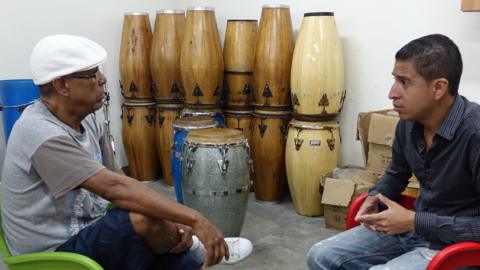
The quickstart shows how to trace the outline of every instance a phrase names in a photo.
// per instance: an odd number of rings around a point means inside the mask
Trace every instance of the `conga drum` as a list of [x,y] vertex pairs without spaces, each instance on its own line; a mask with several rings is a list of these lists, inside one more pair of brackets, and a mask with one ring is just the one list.
[[249,110],[240,111],[226,110],[224,113],[225,121],[225,125],[227,128],[231,128],[236,129],[242,131],[242,132],[244,136],[248,141],[250,145],[251,143],[251,133],[252,123],[253,111]]
[[253,70],[257,32],[257,20],[227,20],[223,55],[225,68],[224,75],[224,91],[226,107],[230,109],[237,109],[250,105],[253,93]]
[[180,61],[180,70],[182,79],[182,83],[185,90],[185,101],[186,107],[205,108],[213,108],[218,106],[222,92],[224,66],[221,46],[215,16],[214,9],[210,7],[191,7],[187,9],[184,35],[182,43]]
[[155,139],[157,154],[160,161],[162,172],[165,182],[169,186],[173,186],[172,167],[173,129],[173,124],[176,119],[179,118],[183,104],[169,104],[157,103],[156,106],[155,135]]
[[202,109],[184,108],[181,112],[180,116],[181,118],[188,117],[196,117],[200,116],[209,117],[215,118],[214,119],[217,125],[217,127],[222,128],[225,126],[225,120],[223,115],[221,109],[217,108],[206,109]]
[[153,84],[152,83],[153,94],[157,103],[183,103],[183,90],[181,82],[180,67],[180,52],[184,31],[185,20],[184,11],[172,10],[157,11],[154,28],[151,53],[150,58],[150,62]]
[[175,188],[176,197],[178,202],[183,204],[182,183],[183,179],[182,174],[183,148],[183,144],[188,133],[193,130],[202,129],[207,129],[217,127],[214,119],[210,117],[199,116],[197,117],[190,117],[180,118],[175,121],[173,125],[174,130],[173,139],[174,143],[172,157],[172,167],[173,177]]
[[122,130],[123,142],[127,157],[132,177],[141,181],[148,181],[155,180],[158,175],[158,161],[155,146],[155,103],[137,103],[139,102],[131,103],[125,102],[122,106],[122,112],[121,116],[122,122]]
[[289,110],[291,107],[290,90],[290,75],[292,56],[294,47],[292,25],[289,8],[287,5],[265,5],[262,9],[256,46],[254,66],[254,103],[255,107],[269,107],[269,110]]
[[232,129],[209,129],[191,131],[185,140],[184,147],[183,178],[183,194],[186,205],[198,211],[219,227],[225,237],[235,237],[239,236],[242,228],[247,207],[249,192],[249,170],[251,163],[248,143],[240,131]]
[[341,142],[338,122],[331,121],[327,122],[306,122],[293,119],[289,124],[289,128],[286,145],[285,159],[288,184],[295,209],[299,214],[307,216],[318,216],[323,214],[323,207],[321,204],[321,195],[320,180],[321,176],[331,171],[339,165],[339,161]]
[[252,122],[252,155],[254,167],[254,175],[255,173],[254,186],[255,196],[257,200],[264,202],[276,203],[280,201],[284,195],[286,182],[285,161],[285,145],[290,117],[290,112],[286,111],[267,111],[255,110]]
[[341,110],[345,96],[344,83],[344,71],[342,49],[340,38],[337,31],[333,12],[318,12],[314,13],[305,13],[295,47],[292,63],[291,75],[292,101],[294,108],[294,118],[307,120],[312,118],[317,121],[321,119],[333,119]]
[[152,98],[152,85],[150,67],[149,63],[150,59],[151,42],[152,38],[151,28],[148,13],[125,13],[124,18],[120,51],[120,70],[121,80],[120,84],[122,91],[123,98],[131,99],[130,102],[138,101],[139,102],[149,102]]

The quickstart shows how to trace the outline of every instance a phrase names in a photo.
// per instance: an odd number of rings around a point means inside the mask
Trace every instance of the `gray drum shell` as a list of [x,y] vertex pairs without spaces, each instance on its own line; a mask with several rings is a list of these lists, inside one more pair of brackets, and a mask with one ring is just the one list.
[[[198,211],[218,227],[223,233],[225,237],[236,237],[240,235],[246,213],[249,194],[248,188],[250,180],[249,179],[250,160],[247,141],[238,145],[230,146],[226,154],[226,158],[229,162],[227,173],[222,174],[217,161],[222,160],[222,156],[220,148],[199,144],[194,144],[199,147],[193,151],[188,146],[189,141],[185,141],[184,147],[182,167],[183,178],[182,189],[185,205],[186,205]],[[190,171],[185,167],[189,160],[194,162]]]

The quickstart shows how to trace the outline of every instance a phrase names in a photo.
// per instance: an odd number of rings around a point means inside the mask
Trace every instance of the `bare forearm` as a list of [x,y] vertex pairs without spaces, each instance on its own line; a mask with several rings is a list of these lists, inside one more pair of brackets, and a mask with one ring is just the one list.
[[118,173],[103,169],[96,175],[90,179],[84,182],[83,187],[113,202],[117,207],[122,208],[148,216],[183,224],[193,227],[201,216],[193,209],[186,207],[168,199],[152,189],[147,187],[138,181]]

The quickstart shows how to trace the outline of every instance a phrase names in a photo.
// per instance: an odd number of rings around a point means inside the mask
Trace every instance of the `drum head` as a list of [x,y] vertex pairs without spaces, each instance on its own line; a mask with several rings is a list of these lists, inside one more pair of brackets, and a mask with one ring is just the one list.
[[201,116],[197,117],[186,117],[175,120],[173,127],[178,130],[188,130],[203,129],[216,127],[216,123],[214,119],[210,117],[206,117]]
[[246,140],[242,132],[238,130],[234,129],[224,128],[215,128],[211,129],[196,130],[191,131],[186,138],[185,141],[197,143],[210,144],[229,144],[240,143]]
[[327,129],[338,129],[340,124],[336,121],[321,121],[315,122],[301,121],[296,119],[292,119],[289,124],[290,127],[305,129],[314,129],[318,130]]

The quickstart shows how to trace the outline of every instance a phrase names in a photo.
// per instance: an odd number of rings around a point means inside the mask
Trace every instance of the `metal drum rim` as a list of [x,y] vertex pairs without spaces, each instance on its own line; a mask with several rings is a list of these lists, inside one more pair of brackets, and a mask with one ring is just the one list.
[[156,14],[180,14],[184,15],[185,13],[186,12],[182,10],[170,9],[166,9],[162,10],[158,10],[157,9]]
[[258,20],[254,19],[227,19],[227,22],[231,22],[229,21],[234,22],[258,22]]
[[334,12],[307,12],[309,13],[304,13],[304,17],[321,16],[334,16]]
[[149,13],[147,12],[125,12],[124,15],[127,16],[143,16],[147,15],[148,17]]
[[262,8],[289,8],[289,5],[283,4],[265,4],[267,5],[263,5]]
[[[302,121],[294,119],[291,119],[293,120],[289,123],[289,127],[298,128],[308,129],[321,130],[326,130],[331,129],[340,128],[340,123],[337,121],[324,121],[312,122]],[[316,125],[316,123],[324,123],[324,125]],[[302,124],[301,124],[297,122],[302,122]],[[307,123],[303,125],[302,126],[303,123]]]
[[201,145],[202,147],[209,148],[217,148],[220,146],[229,146],[238,147],[248,145],[248,139],[245,139],[245,138],[240,141],[233,142],[229,143],[222,143],[204,142],[200,142],[192,141],[188,140],[188,135],[185,139],[183,144],[186,145],[188,144],[197,146]]
[[187,11],[215,11],[215,8],[210,6],[191,6],[187,8]]

